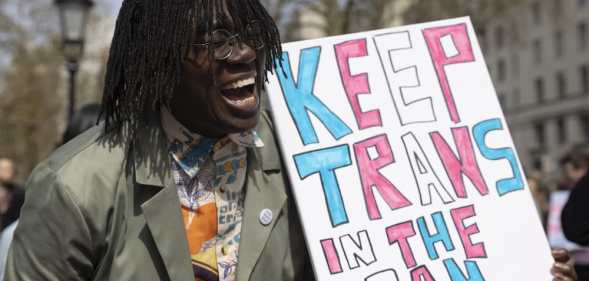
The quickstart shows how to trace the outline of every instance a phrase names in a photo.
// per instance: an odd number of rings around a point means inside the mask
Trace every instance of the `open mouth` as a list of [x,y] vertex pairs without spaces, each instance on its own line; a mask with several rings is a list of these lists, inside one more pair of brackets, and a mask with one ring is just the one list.
[[222,87],[221,92],[222,95],[227,104],[237,113],[243,115],[248,115],[257,112],[258,104],[258,98],[256,93],[255,82],[255,77],[249,77],[251,78],[242,79],[232,82]]

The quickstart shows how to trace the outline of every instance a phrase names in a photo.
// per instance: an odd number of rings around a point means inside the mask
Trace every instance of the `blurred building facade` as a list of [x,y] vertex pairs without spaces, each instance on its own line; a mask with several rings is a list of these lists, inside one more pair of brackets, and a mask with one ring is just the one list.
[[487,63],[519,154],[522,162],[528,170],[537,170],[550,173],[557,171],[559,158],[574,146],[589,143],[589,0],[528,0],[511,8],[479,29],[486,31],[479,35]]
[[294,20],[291,22],[291,26],[286,30],[288,41],[304,40],[345,33],[350,33],[393,26],[402,25],[404,12],[411,4],[413,0],[395,0],[349,1],[342,7],[340,1],[319,0],[310,5],[306,6],[301,9],[295,10]]

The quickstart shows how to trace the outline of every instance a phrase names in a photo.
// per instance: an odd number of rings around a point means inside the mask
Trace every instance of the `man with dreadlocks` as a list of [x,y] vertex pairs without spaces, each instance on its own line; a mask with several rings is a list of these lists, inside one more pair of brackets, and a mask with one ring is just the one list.
[[261,105],[261,95],[266,74],[281,51],[278,30],[258,0],[124,0],[118,18],[108,61],[102,111],[104,122],[63,146],[35,169],[27,184],[27,199],[7,263],[6,280],[201,280],[205,281],[288,280],[313,280],[300,225],[283,173],[269,118]]
[[[268,115],[261,106],[263,82],[281,51],[278,30],[258,0],[124,0],[118,18],[108,61],[102,111],[104,122],[66,144],[35,169],[27,184],[27,198],[9,255],[5,276],[8,281],[27,280],[164,280],[181,281],[314,280],[294,204],[281,169],[281,164]],[[557,263],[554,269],[556,280],[574,280],[573,273],[565,264]],[[559,261],[569,257],[565,253],[560,253]]]

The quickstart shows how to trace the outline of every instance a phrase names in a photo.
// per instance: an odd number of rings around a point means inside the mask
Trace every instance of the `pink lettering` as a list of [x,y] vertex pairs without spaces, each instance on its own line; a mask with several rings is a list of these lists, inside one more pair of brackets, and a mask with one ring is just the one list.
[[329,270],[331,274],[340,273],[343,271],[340,262],[338,254],[334,244],[333,239],[326,239],[320,241],[323,251],[325,257],[328,265]]
[[465,226],[463,222],[466,219],[472,217],[476,215],[473,205],[463,207],[454,209],[451,210],[451,215],[456,228],[458,232],[464,248],[465,250],[466,257],[470,259],[475,258],[482,258],[486,257],[486,253],[484,245],[482,242],[473,244],[470,238],[471,235],[479,233],[479,229],[477,223],[470,224],[469,226]]
[[[460,118],[453,96],[445,68],[448,65],[475,61],[471,43],[469,37],[466,24],[458,24],[449,26],[430,28],[423,30],[423,34],[433,61],[434,66],[440,83],[446,104],[452,121],[456,123],[460,122]],[[445,53],[442,45],[441,38],[450,35],[458,53],[458,54],[448,57]]]
[[411,268],[417,265],[410,246],[407,239],[415,235],[416,233],[414,229],[411,220],[406,222],[387,227],[386,232],[389,244],[398,243],[404,261],[407,268]]
[[[373,191],[373,186],[377,189],[384,200],[392,210],[412,205],[406,197],[385,177],[378,170],[394,162],[394,157],[387,136],[383,134],[365,140],[354,144],[354,148],[365,200],[369,217],[371,220],[380,219],[381,217]],[[379,156],[372,160],[367,149],[374,146]]]
[[469,131],[467,127],[460,127],[456,128],[452,128],[452,132],[459,156],[454,155],[452,150],[439,132],[432,132],[430,134],[439,156],[443,163],[445,169],[453,185],[455,192],[459,198],[466,198],[467,196],[462,175],[466,175],[472,182],[481,195],[486,195],[489,193],[487,185],[483,178],[475,156]]
[[349,59],[355,57],[362,57],[368,55],[366,44],[366,39],[359,39],[345,42],[335,45],[335,51],[342,81],[349,102],[351,106],[358,125],[359,129],[363,129],[376,126],[381,126],[382,124],[380,113],[377,109],[365,112],[362,111],[358,98],[359,95],[366,94],[370,94],[369,82],[367,73],[363,73],[356,75],[351,75],[349,63]]
[[412,281],[435,281],[435,280],[428,269],[424,266],[419,266],[421,267],[416,268],[413,270],[411,272]]

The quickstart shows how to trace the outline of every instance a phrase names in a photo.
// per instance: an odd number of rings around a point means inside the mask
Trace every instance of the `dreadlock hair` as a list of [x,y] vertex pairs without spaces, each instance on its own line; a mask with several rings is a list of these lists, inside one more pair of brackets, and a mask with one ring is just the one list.
[[[260,38],[264,44],[263,54],[257,53],[266,60],[257,59],[259,73],[256,83],[260,94],[268,71],[273,71],[274,64],[281,54],[280,36],[276,25],[263,6],[256,0],[124,0],[118,16],[107,65],[101,115],[105,119],[105,131],[113,129],[119,132],[126,128],[130,130],[131,140],[135,136],[137,131],[147,120],[147,113],[164,105],[169,105],[172,96],[181,79],[181,65],[196,34],[212,34],[215,20],[225,23],[231,20],[235,31],[242,34],[248,22],[258,21],[261,27]],[[228,10],[230,19],[225,17],[224,7]],[[209,55],[212,56],[213,50],[209,45]],[[260,61],[266,61],[263,66]]]

